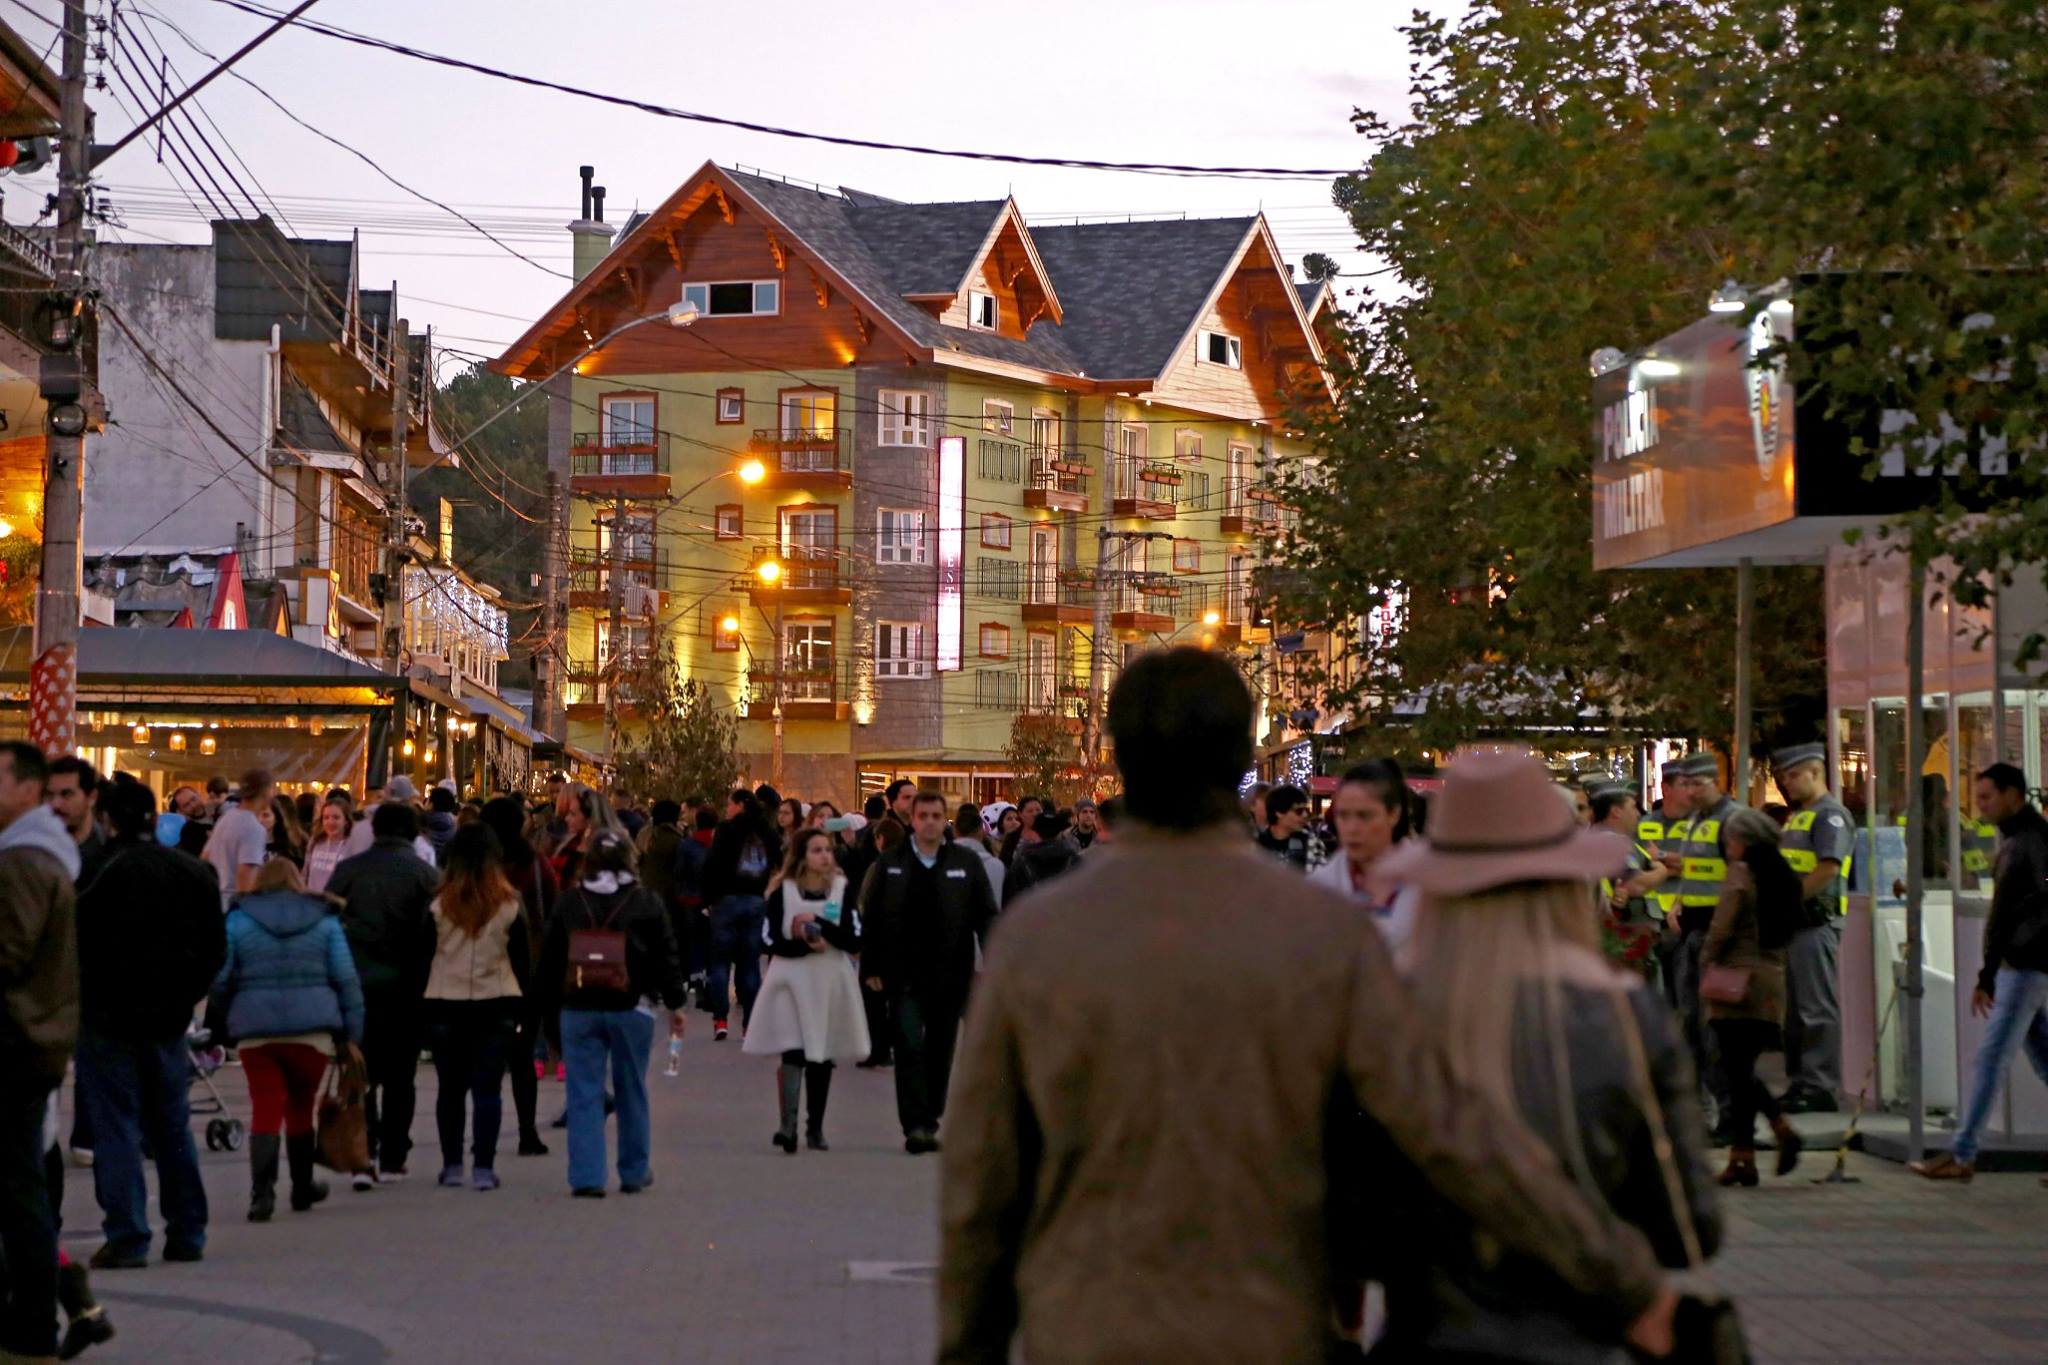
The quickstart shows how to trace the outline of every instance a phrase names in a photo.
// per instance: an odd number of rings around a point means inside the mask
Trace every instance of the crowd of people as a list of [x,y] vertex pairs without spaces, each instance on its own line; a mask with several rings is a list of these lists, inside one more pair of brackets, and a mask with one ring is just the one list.
[[[1615,1360],[1669,1343],[1676,1297],[1664,1274],[1711,1257],[1721,1237],[1715,1188],[1758,1184],[1756,1124],[1767,1121],[1782,1176],[1801,1155],[1788,1112],[1833,1107],[1840,1087],[1833,962],[1853,834],[1814,745],[1773,755],[1786,806],[1769,813],[1733,802],[1707,754],[1668,767],[1656,807],[1611,777],[1559,783],[1530,756],[1481,752],[1455,760],[1426,805],[1395,761],[1346,771],[1321,814],[1298,786],[1240,786],[1250,721],[1243,684],[1201,651],[1165,651],[1132,664],[1109,702],[1122,795],[961,805],[904,779],[852,810],[759,787],[640,803],[558,777],[542,799],[473,802],[396,777],[358,806],[344,790],[286,799],[266,771],[157,799],[134,777],[0,743],[0,1246],[0,1348],[33,1359],[75,1355],[113,1332],[86,1272],[146,1266],[153,1243],[143,1164],[157,1166],[163,1260],[201,1261],[209,1225],[186,1094],[198,1054],[231,1043],[249,1086],[250,1222],[319,1206],[324,1163],[365,1193],[410,1177],[416,1072],[432,1057],[439,1185],[495,1191],[508,1075],[521,1156],[546,1156],[539,1082],[561,1080],[567,1187],[577,1199],[641,1193],[655,1181],[647,1076],[659,1029],[679,1042],[694,1002],[718,1040],[774,1064],[776,1150],[824,1152],[836,1068],[891,1068],[904,1150],[944,1155],[943,1359],[999,1361],[1019,1335],[1034,1359],[1187,1353],[1296,1358],[1378,1342],[1376,1358]],[[1978,1128],[2011,1054],[2036,1034],[2048,829],[2003,764],[1979,779],[2007,834],[1980,1004],[1999,1022],[1971,1100]],[[57,1254],[63,1173],[55,1091],[76,1071],[72,1164],[89,1166],[105,1239],[84,1267]],[[343,1076],[362,1091],[357,1155],[330,1151],[315,1111]],[[1758,1078],[1759,1057],[1782,1045],[1793,1087],[1780,1098]],[[1974,1128],[1923,1174],[1968,1178]]]

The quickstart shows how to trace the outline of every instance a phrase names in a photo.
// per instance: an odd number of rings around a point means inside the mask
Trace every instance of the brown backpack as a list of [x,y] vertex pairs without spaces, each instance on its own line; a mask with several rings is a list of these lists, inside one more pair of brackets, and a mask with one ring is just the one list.
[[[600,990],[622,993],[630,991],[626,934],[612,926],[630,898],[630,891],[615,904],[603,922],[570,931],[564,985],[566,991]],[[587,897],[580,897],[587,907],[590,903]],[[595,922],[595,910],[592,906],[592,918]]]

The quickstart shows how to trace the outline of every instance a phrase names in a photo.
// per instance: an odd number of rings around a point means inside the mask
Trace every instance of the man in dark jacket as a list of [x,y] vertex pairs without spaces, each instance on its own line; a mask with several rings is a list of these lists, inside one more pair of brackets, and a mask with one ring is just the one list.
[[915,1155],[939,1150],[938,1129],[945,1108],[959,1026],[976,966],[976,949],[996,916],[995,898],[980,861],[968,849],[945,842],[948,802],[942,793],[920,792],[912,805],[912,837],[878,859],[865,880],[860,899],[862,919],[868,930],[862,970],[870,988],[888,994],[895,1008],[895,1094],[907,1152]]
[[717,826],[702,873],[703,896],[709,906],[709,955],[704,1006],[714,1017],[714,1042],[728,1038],[728,995],[737,997],[744,1020],[750,1020],[761,982],[759,956],[767,883],[779,864],[780,852],[771,823],[772,811],[764,810],[752,793],[736,788],[729,797],[727,819]]
[[1971,1005],[1974,1016],[1989,1018],[1977,1051],[1972,1082],[1965,1107],[1949,1152],[1911,1165],[1912,1170],[1931,1179],[1971,1180],[1981,1136],[2015,1053],[2023,1048],[2036,1072],[2048,1083],[2048,910],[2048,820],[2028,800],[2024,774],[2013,765],[2000,762],[1987,767],[1975,780],[1978,818],[1996,821],[2000,835],[1995,861],[1992,905],[1984,936],[1984,957]]
[[79,992],[73,880],[78,869],[77,846],[57,816],[42,806],[45,759],[38,747],[19,741],[0,742],[0,1262],[5,1268],[4,1296],[0,1296],[0,1353],[37,1359],[54,1356],[57,1345],[57,1250],[55,1221],[45,1169],[44,1119],[50,1094],[61,1080],[75,1048],[79,1024]]
[[154,842],[155,800],[149,789],[132,780],[113,783],[104,802],[114,837],[91,855],[78,878],[77,923],[84,1014],[77,1058],[78,1094],[94,1144],[93,1178],[107,1241],[92,1263],[100,1268],[135,1268],[146,1264],[151,1239],[142,1153],[145,1140],[155,1155],[165,1233],[165,1260],[199,1261],[206,1238],[208,1207],[189,1126],[187,1028],[225,958],[225,941],[217,875],[210,864]]
[[[342,922],[362,985],[366,1012],[363,1050],[370,1088],[365,1100],[371,1150],[379,1165],[378,1179],[388,1184],[405,1178],[415,1104],[415,1080],[422,1039],[421,1004],[437,936],[430,910],[439,876],[413,849],[419,830],[417,812],[401,802],[387,801],[375,808],[371,849],[341,861],[328,885],[326,894],[343,901]],[[357,1175],[354,1186],[362,1191],[372,1184],[366,1175]]]
[[1020,837],[1019,846],[1004,882],[1003,903],[1007,906],[1026,890],[1070,871],[1080,864],[1082,855],[1078,847],[1066,838],[1067,826],[1065,819],[1057,813],[1042,811],[1035,818],[1033,826]]

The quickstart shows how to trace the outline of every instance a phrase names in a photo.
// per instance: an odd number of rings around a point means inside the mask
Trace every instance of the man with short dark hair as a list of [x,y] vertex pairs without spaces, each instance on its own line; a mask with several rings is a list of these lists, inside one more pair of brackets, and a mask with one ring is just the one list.
[[899,778],[890,783],[883,794],[887,813],[892,814],[907,830],[911,827],[913,804],[918,793],[917,784],[909,779]]
[[78,880],[77,922],[84,1018],[77,1054],[78,1095],[94,1144],[93,1175],[106,1241],[92,1263],[100,1268],[134,1268],[146,1264],[151,1238],[142,1155],[145,1142],[154,1153],[165,1232],[164,1259],[174,1262],[200,1260],[206,1238],[208,1207],[189,1126],[187,1027],[225,959],[225,937],[216,873],[207,863],[155,843],[155,797],[137,782],[118,782],[105,795],[113,837],[86,862]]
[[[371,1088],[365,1100],[371,1148],[379,1167],[377,1180],[388,1183],[406,1178],[418,1062],[422,1044],[422,1000],[436,944],[436,931],[430,908],[438,887],[438,873],[415,850],[419,827],[417,811],[396,798],[380,804],[371,818],[373,841],[369,850],[341,860],[328,884],[327,894],[345,903],[340,917],[362,985],[365,1009],[363,1052]],[[353,1186],[361,1192],[376,1183],[367,1172],[354,1173]]]
[[1992,906],[1984,933],[1983,962],[1971,1000],[1972,1014],[1988,1020],[1977,1050],[1969,1093],[1949,1152],[1911,1165],[1911,1169],[1927,1178],[1966,1181],[1972,1179],[1981,1136],[2015,1053],[2024,1050],[2036,1073],[2048,1084],[2048,821],[2029,800],[2024,774],[2016,766],[2000,761],[1978,773],[1975,788],[1978,815],[1996,822],[2000,836],[1995,858]]
[[0,1353],[40,1360],[56,1356],[58,1267],[55,1219],[45,1167],[44,1126],[49,1097],[63,1077],[77,1043],[80,1007],[73,879],[78,871],[77,845],[56,815],[42,803],[46,765],[41,749],[21,741],[0,741],[0,1268]]
[[1311,860],[1310,810],[1306,793],[1299,787],[1283,784],[1270,788],[1265,797],[1266,824],[1257,837],[1257,844],[1274,857],[1304,873],[1320,863],[1320,859]]
[[92,764],[79,757],[68,755],[49,763],[45,786],[45,799],[78,844],[81,862],[89,860],[106,841],[96,818],[96,804],[101,785],[99,776]]
[[1083,796],[1076,800],[1072,808],[1072,823],[1069,836],[1075,847],[1084,852],[1094,844],[1100,829],[1098,805],[1092,797]]
[[[1668,1353],[1675,1301],[1643,1236],[1578,1187],[1516,1116],[1457,1081],[1412,1006],[1372,917],[1266,859],[1224,829],[1239,820],[1235,786],[1250,760],[1252,699],[1233,663],[1186,647],[1139,656],[1115,682],[1107,713],[1129,818],[1119,845],[1011,912],[989,950],[968,1026],[943,1171],[939,1359],[949,1365],[1003,1365],[1018,1347],[1029,1361],[1116,1360],[1312,1361],[1333,1358],[1331,1169],[1356,1155],[1328,1150],[1333,1125],[1362,1106],[1416,1167],[1499,1247],[1548,1265],[1589,1329]],[[1364,1227],[1385,1237],[1389,1255],[1407,1229]]]
[[268,809],[276,785],[266,769],[251,769],[243,776],[239,803],[222,811],[204,848],[204,859],[213,866],[220,883],[221,908],[224,914],[235,896],[253,889],[256,876],[267,856],[270,834],[257,813]]
[[997,912],[994,894],[980,861],[967,848],[946,841],[949,802],[941,792],[917,792],[910,801],[911,837],[879,858],[866,877],[861,893],[862,920],[866,927],[861,969],[870,989],[886,993],[893,1004],[896,1029],[894,1052],[897,1106],[907,1152],[916,1155],[939,1150],[938,1130],[945,1110],[959,1028],[976,965],[977,950]]

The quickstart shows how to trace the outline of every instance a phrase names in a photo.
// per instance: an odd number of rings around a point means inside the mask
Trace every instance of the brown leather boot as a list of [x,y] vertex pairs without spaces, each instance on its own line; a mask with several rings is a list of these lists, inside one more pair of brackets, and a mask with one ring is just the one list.
[[1951,1154],[1945,1153],[1926,1160],[1908,1163],[1908,1169],[1914,1173],[1929,1179],[1968,1182],[1974,1177],[1974,1164],[1957,1161]]
[[1736,1147],[1730,1150],[1728,1165],[1718,1177],[1718,1183],[1724,1187],[1755,1187],[1759,1182],[1759,1175],[1756,1167],[1754,1149]]

